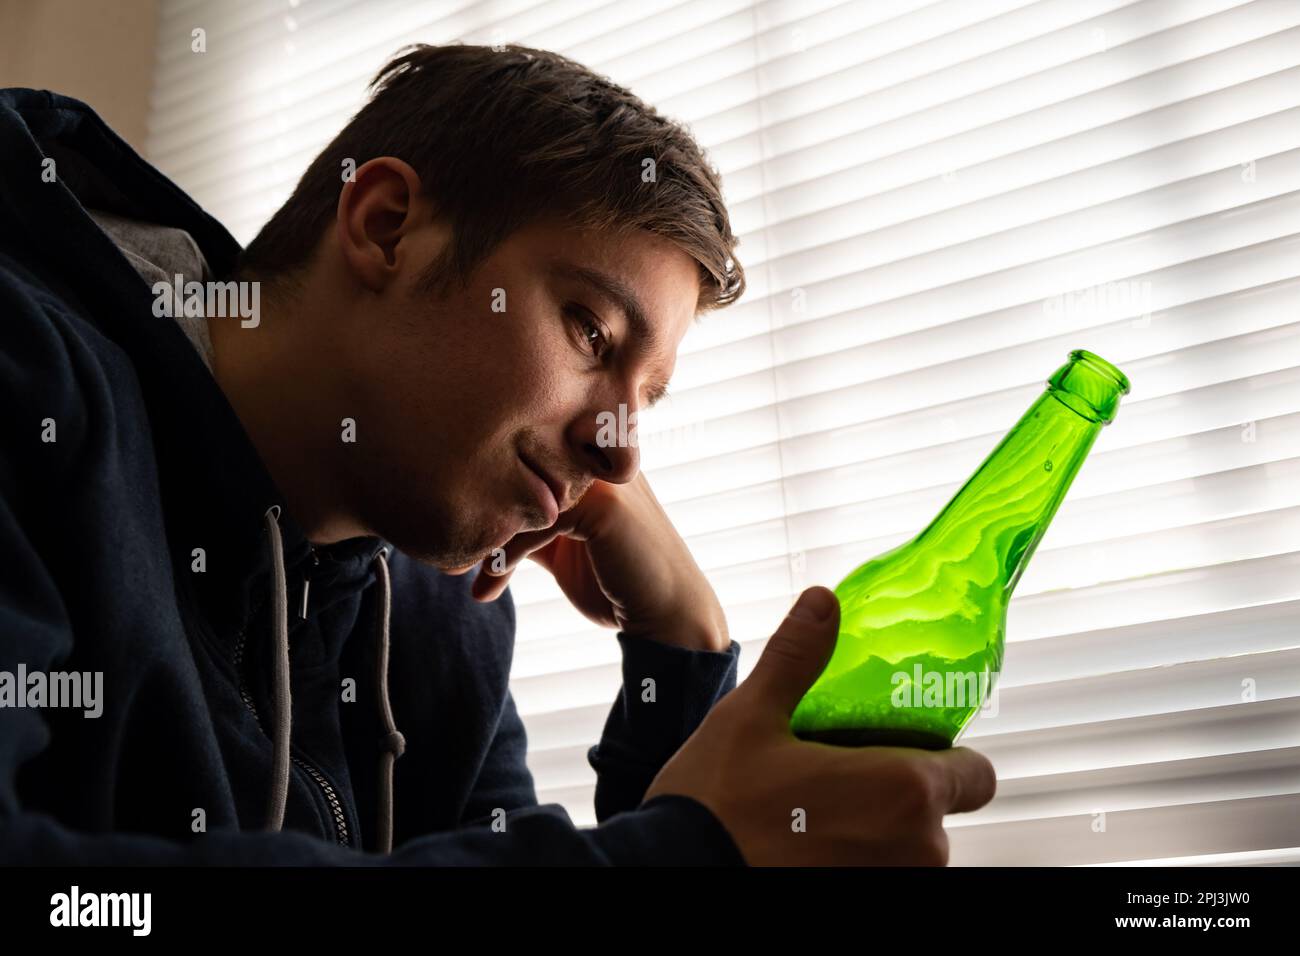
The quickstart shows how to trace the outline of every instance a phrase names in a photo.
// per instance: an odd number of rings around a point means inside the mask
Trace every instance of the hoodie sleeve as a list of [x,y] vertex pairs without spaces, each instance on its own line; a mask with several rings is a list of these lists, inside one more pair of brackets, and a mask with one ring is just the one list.
[[597,774],[595,810],[599,822],[637,806],[660,769],[693,733],[713,706],[736,686],[740,645],[732,639],[727,651],[720,652],[682,648],[619,632],[618,639],[622,652],[622,686],[607,718],[600,742],[588,750],[588,761]]
[[534,807],[538,803],[533,778],[526,763],[527,735],[512,693],[507,691],[501,716],[484,761],[462,814],[462,819],[467,822],[476,822],[490,816],[496,808],[515,808]]
[[[589,759],[597,771],[596,808],[600,826],[590,831],[615,856],[625,855],[644,863],[669,862],[744,865],[744,859],[720,820],[702,804],[684,795],[662,795],[642,803],[643,796],[654,776],[698,725],[714,703],[735,686],[739,645],[733,641],[727,652],[690,651],[619,633],[624,653],[623,686],[607,722],[600,744],[589,749]],[[534,781],[526,764],[527,734],[512,694],[507,693],[500,722],[464,814],[475,825],[490,826],[493,807],[515,807],[525,820],[541,814],[570,827],[568,814],[558,803],[538,806]],[[642,701],[643,676],[656,680],[656,702],[668,704],[658,709],[627,704],[627,700]]]

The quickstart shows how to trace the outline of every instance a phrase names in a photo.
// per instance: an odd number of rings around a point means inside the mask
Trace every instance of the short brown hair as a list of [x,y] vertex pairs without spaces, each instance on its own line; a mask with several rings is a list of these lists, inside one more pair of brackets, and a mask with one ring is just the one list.
[[[498,48],[466,44],[420,45],[402,49],[371,82],[372,98],[311,164],[292,194],[248,246],[239,261],[239,274],[273,281],[307,264],[336,211],[345,159],[358,166],[375,157],[389,155],[407,161],[419,175],[424,193],[452,223],[453,244],[424,276],[431,289],[454,279],[465,285],[474,267],[515,230],[548,215],[587,229],[643,229],[669,239],[698,262],[701,282],[698,312],[734,303],[746,288],[717,173],[685,128],[666,118],[624,88],[557,53],[510,44]],[[652,159],[654,177],[642,175]]]

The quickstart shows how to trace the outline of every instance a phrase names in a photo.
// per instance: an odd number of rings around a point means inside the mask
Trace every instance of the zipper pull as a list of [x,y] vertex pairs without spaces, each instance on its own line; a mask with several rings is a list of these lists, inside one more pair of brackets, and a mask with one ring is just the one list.
[[[303,576],[303,581],[302,598],[299,613],[299,620],[306,620],[307,616],[310,585],[310,575],[309,571],[304,571]],[[312,566],[313,568],[319,565],[319,558],[316,553],[314,548],[311,549]]]

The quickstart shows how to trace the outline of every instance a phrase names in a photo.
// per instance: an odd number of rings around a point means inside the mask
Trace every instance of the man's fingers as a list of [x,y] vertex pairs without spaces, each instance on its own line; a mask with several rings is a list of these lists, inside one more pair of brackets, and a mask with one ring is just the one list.
[[495,550],[482,562],[485,573],[492,576],[504,576],[512,572],[526,556],[545,547],[561,535],[571,533],[576,529],[577,518],[571,510],[561,515],[553,525],[547,528],[517,534],[500,548]]
[[767,643],[761,656],[745,682],[746,693],[756,695],[764,711],[777,714],[786,721],[805,693],[823,670],[834,648],[839,622],[839,603],[833,591],[816,585],[804,591],[790,612]]
[[955,747],[947,750],[928,752],[943,781],[943,811],[947,813],[968,812],[978,809],[992,800],[996,791],[996,774],[992,764],[984,755],[965,747]]
[[484,602],[494,601],[503,593],[508,585],[513,569],[501,575],[489,575],[485,564],[471,585],[471,595],[477,600]]
[[518,534],[503,546],[495,550],[482,561],[480,571],[471,588],[471,594],[480,600],[493,601],[503,593],[512,575],[524,558],[546,547],[562,533],[559,522],[550,528]]
[[539,539],[535,537],[540,532],[532,532],[516,536],[499,549],[495,549],[482,561],[484,573],[493,576],[501,576],[508,575],[530,551],[547,543],[545,538]]
[[[495,600],[504,591],[510,577],[524,559],[545,549],[563,535],[580,540],[586,540],[578,510],[574,508],[560,515],[556,522],[547,528],[517,534],[499,548],[492,551],[480,564],[480,571],[471,589],[471,594],[480,600]],[[554,573],[549,556],[544,555],[535,559]]]

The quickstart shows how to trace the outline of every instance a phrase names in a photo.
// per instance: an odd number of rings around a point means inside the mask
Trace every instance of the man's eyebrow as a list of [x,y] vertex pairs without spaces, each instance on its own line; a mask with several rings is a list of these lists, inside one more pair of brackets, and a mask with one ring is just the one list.
[[[644,355],[653,353],[659,343],[658,334],[650,322],[637,294],[620,279],[601,270],[565,260],[559,260],[553,263],[551,270],[553,275],[570,278],[592,287],[622,311],[627,322],[634,349]],[[646,407],[652,407],[667,394],[668,382],[661,379],[652,383],[648,389]]]

